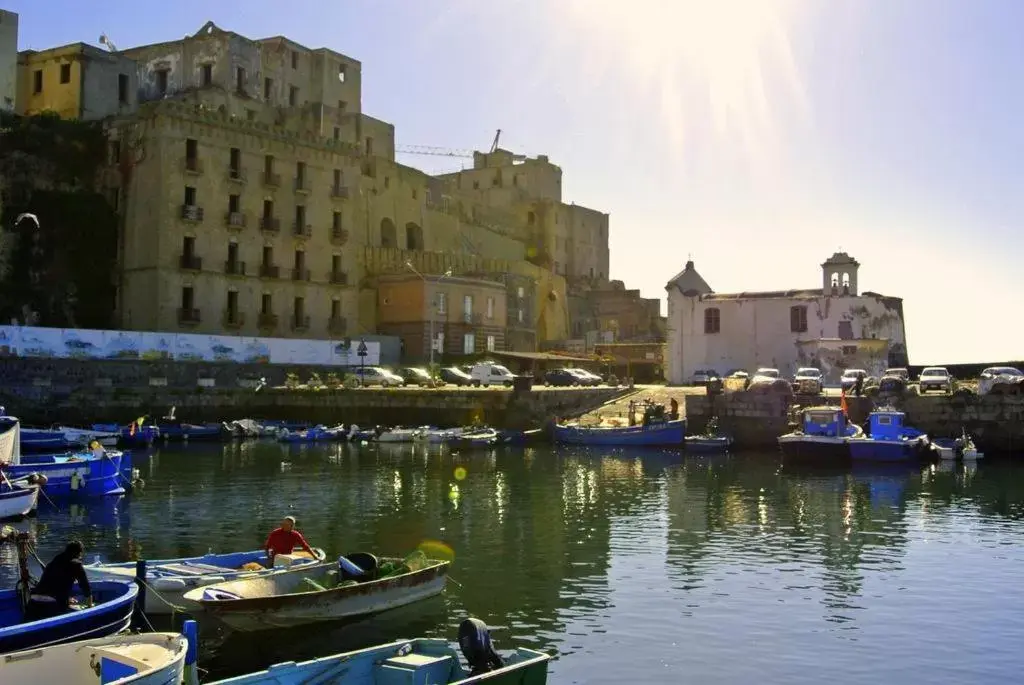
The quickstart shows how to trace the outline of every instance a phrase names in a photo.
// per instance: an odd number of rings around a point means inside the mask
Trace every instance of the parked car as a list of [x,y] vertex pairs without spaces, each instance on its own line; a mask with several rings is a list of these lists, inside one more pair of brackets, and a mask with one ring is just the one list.
[[581,378],[570,369],[566,368],[548,370],[543,376],[543,381],[544,385],[549,386],[563,387],[572,386],[579,386],[581,383]]
[[896,377],[901,378],[905,382],[909,382],[910,375],[908,369],[904,368],[887,368],[881,378],[892,377]]
[[695,386],[706,386],[712,379],[719,378],[718,373],[712,369],[706,370],[696,370],[692,376],[691,376],[689,384]]
[[594,386],[599,385],[602,381],[599,377],[583,369],[577,368],[567,368],[566,370],[575,375],[579,380],[579,384],[583,386]]
[[764,367],[757,369],[751,379],[751,383],[772,382],[781,378],[781,375],[778,369]]
[[382,387],[398,387],[404,385],[404,379],[400,376],[382,367],[374,366],[368,366],[364,367],[358,367],[351,370],[350,375],[356,379],[358,383],[364,386],[371,386],[378,385]]
[[922,394],[930,390],[942,390],[948,392],[952,392],[952,379],[948,370],[944,367],[927,367],[921,371],[919,378],[919,389]]
[[891,368],[885,370],[879,381],[879,391],[883,393],[899,393],[903,391],[909,382],[909,371],[905,368]]
[[475,386],[480,386],[480,381],[474,379],[464,370],[456,366],[440,368],[439,374],[440,380],[444,383],[451,384],[462,387]]
[[793,388],[795,392],[806,394],[820,394],[823,387],[823,378],[822,373],[818,368],[806,367],[797,370],[793,380]]
[[843,390],[850,391],[856,384],[858,379],[862,379],[862,386],[867,386],[872,379],[864,369],[846,369],[840,380],[840,385]]
[[403,380],[403,386],[415,385],[421,387],[433,387],[435,382],[426,369],[418,367],[403,367],[396,372]]
[[991,367],[984,369],[980,377],[978,388],[979,394],[995,393],[1000,394],[1017,394],[1024,393],[1024,373],[1013,367]]
[[516,376],[505,366],[498,364],[484,362],[473,365],[469,375],[475,380],[479,381],[483,387],[488,387],[491,385],[502,385],[511,387]]

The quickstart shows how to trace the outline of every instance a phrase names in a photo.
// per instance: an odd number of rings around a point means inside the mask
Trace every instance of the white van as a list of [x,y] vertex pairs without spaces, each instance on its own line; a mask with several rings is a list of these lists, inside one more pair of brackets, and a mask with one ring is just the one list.
[[492,385],[502,385],[511,387],[516,376],[504,366],[492,363],[478,363],[471,368],[470,375],[473,379],[478,381],[484,387]]

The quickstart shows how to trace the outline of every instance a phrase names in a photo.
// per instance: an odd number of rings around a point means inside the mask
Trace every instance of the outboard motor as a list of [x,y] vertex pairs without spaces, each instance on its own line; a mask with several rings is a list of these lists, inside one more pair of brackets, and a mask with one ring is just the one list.
[[504,666],[502,659],[494,650],[486,624],[481,620],[474,618],[467,618],[460,624],[458,633],[460,648],[471,669],[470,677],[490,672]]

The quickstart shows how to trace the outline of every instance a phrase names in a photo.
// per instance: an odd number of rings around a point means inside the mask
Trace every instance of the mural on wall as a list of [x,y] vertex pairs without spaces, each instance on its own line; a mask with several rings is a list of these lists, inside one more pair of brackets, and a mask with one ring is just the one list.
[[335,366],[375,365],[380,363],[380,342],[365,341],[365,357],[358,357],[359,340],[311,340],[205,335],[48,328],[20,326],[0,326],[0,356],[47,358],[172,360],[179,361],[207,361],[235,363],[296,364]]

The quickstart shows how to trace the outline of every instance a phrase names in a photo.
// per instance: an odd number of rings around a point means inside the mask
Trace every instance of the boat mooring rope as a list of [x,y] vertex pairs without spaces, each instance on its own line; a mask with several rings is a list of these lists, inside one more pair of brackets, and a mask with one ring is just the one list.
[[140,579],[136,576],[135,580],[146,588],[147,592],[152,592],[154,596],[155,596],[175,613],[187,613],[186,607],[176,605],[165,598],[156,590],[144,580]]

